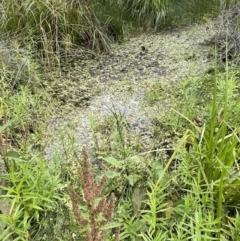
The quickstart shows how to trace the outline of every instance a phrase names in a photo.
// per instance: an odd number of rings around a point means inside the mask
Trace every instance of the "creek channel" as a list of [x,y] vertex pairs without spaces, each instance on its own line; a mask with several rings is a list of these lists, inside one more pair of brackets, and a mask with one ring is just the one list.
[[[96,149],[96,145],[101,145],[101,143],[96,144],[96,139],[101,140],[105,138],[99,133],[95,133],[93,126],[106,124],[108,117],[113,116],[115,112],[124,117],[127,122],[129,132],[133,138],[140,137],[143,144],[142,152],[150,150],[153,137],[152,128],[152,117],[170,114],[171,105],[169,101],[171,93],[166,93],[166,98],[156,105],[145,101],[147,93],[152,90],[156,84],[169,85],[174,86],[176,82],[203,74],[210,68],[214,67],[214,47],[207,44],[217,33],[219,24],[217,20],[210,20],[206,22],[189,26],[182,29],[170,30],[152,34],[150,33],[131,38],[121,45],[115,44],[112,47],[112,52],[108,54],[103,54],[96,59],[89,59],[76,61],[73,67],[67,70],[65,76],[60,80],[56,80],[55,87],[57,97],[61,96],[65,100],[69,110],[67,114],[62,115],[56,115],[52,120],[50,129],[53,134],[53,138],[49,146],[47,147],[45,156],[49,160],[59,159],[69,147],[86,145],[91,150]],[[87,99],[87,104],[83,107],[77,104]],[[74,141],[66,143],[67,136],[71,136]]]

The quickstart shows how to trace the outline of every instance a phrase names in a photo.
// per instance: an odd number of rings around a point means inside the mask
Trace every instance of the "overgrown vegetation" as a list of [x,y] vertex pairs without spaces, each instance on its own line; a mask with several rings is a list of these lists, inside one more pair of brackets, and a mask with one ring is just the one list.
[[[239,197],[240,182],[239,169],[239,132],[239,72],[234,64],[239,61],[239,30],[238,26],[239,4],[234,5],[230,2],[220,1],[130,0],[126,1],[116,0],[88,1],[62,0],[58,1],[16,0],[0,2],[2,16],[0,28],[1,37],[0,48],[0,196],[0,240],[92,240],[96,241],[109,240],[230,240],[234,241],[239,239],[240,232]],[[167,26],[179,27],[189,21],[198,21],[210,16],[216,16],[225,5],[229,5],[223,15],[223,36],[216,38],[221,58],[216,58],[215,68],[197,77],[184,80],[173,88],[168,89],[172,97],[171,113],[160,119],[158,115],[152,117],[154,140],[151,151],[145,152],[144,144],[139,135],[131,136],[126,117],[113,106],[103,122],[99,122],[94,116],[91,121],[95,144],[88,154],[85,147],[82,155],[77,155],[81,150],[74,138],[63,129],[63,152],[50,161],[44,159],[43,150],[47,144],[46,137],[50,134],[46,126],[46,121],[56,106],[50,80],[58,77],[70,58],[80,58],[93,57],[104,51],[110,51],[110,41],[121,41],[135,31],[157,30]],[[165,96],[167,87],[158,83],[145,95],[144,102],[157,105]],[[217,60],[226,62],[222,68]]]

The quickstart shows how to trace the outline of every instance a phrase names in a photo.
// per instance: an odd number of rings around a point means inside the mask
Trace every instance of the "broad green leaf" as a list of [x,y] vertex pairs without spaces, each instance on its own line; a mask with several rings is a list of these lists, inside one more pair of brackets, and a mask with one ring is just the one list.
[[138,188],[135,188],[132,195],[133,209],[134,214],[137,214],[141,208],[141,205],[144,198],[146,194],[144,189],[142,188],[136,187]]
[[112,179],[119,176],[121,174],[119,172],[113,171],[107,171],[106,174],[107,178],[108,178]]
[[135,221],[131,224],[131,228],[133,232],[137,232],[143,228],[146,224],[146,221],[142,219],[140,219]]
[[1,126],[0,127],[0,133],[3,131],[12,124],[12,121],[8,121],[8,122]]
[[108,157],[102,157],[103,160],[110,164],[114,166],[114,167],[121,168],[123,163],[121,162],[123,161],[120,161],[112,157],[106,156]]
[[18,152],[14,151],[8,151],[6,155],[7,158],[10,159],[14,160],[18,162],[25,162],[26,160],[25,161],[22,157],[21,159],[21,156]]
[[22,162],[26,162],[26,160],[24,160],[24,159],[11,156],[9,157],[7,157],[7,158],[15,161],[19,163]]
[[65,227],[70,230],[74,232],[78,232],[79,234],[83,233],[87,233],[85,232],[89,229],[88,225],[79,227],[79,225],[66,225]]
[[20,158],[20,154],[18,152],[14,151],[8,151],[6,155],[6,157],[11,158]]
[[119,222],[111,222],[101,227],[101,230],[107,230],[116,228],[122,226],[123,224]]
[[127,159],[131,162],[133,162],[137,164],[142,163],[144,163],[144,158],[140,156],[136,155],[131,157],[130,157]]
[[151,170],[151,174],[154,179],[157,179],[161,174],[163,170],[163,167],[160,162],[155,161],[155,163],[154,161],[151,165],[152,169]]
[[129,175],[127,178],[129,182],[130,185],[133,186],[134,186],[135,183],[139,180],[140,180],[141,177],[140,176],[136,174],[131,174],[133,175]]
[[5,223],[10,224],[11,222],[11,221],[8,215],[6,215],[0,214],[0,220],[4,221]]

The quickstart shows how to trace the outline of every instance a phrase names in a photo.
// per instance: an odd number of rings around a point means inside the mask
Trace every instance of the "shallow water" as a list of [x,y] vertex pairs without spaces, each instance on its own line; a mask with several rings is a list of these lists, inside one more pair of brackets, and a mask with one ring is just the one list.
[[[62,154],[66,133],[71,133],[74,137],[77,146],[87,145],[90,149],[94,149],[95,141],[92,125],[90,120],[94,117],[99,123],[104,122],[108,116],[113,116],[114,111],[119,115],[123,115],[129,127],[129,132],[133,132],[133,136],[138,133],[145,138],[143,142],[150,142],[144,147],[146,151],[151,148],[152,130],[152,117],[157,115],[159,116],[168,114],[171,107],[167,98],[156,105],[145,101],[146,93],[157,83],[164,85],[172,85],[174,89],[174,83],[183,79],[200,75],[213,66],[214,58],[212,54],[213,50],[213,46],[209,46],[202,44],[207,40],[214,36],[218,29],[218,22],[216,20],[205,23],[191,26],[183,29],[155,34],[147,34],[132,38],[123,45],[112,45],[112,53],[108,54],[104,54],[97,59],[93,60],[86,60],[74,63],[74,67],[70,68],[65,78],[69,83],[74,82],[72,98],[79,101],[86,92],[90,95],[89,100],[84,108],[76,108],[75,105],[69,105],[70,112],[64,117],[60,116],[53,129],[54,133],[54,140],[46,150],[46,158],[51,160],[57,151],[57,156]],[[76,91],[78,83],[80,87],[80,91]],[[68,95],[67,86],[65,90],[67,96]]]

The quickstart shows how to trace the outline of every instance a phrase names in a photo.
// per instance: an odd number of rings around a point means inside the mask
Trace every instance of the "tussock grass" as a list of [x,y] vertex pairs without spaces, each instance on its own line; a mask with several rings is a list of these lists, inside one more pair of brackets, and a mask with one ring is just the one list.
[[76,42],[78,32],[80,32],[81,16],[81,10],[79,5],[71,1],[68,5],[66,1],[40,1],[36,0],[32,1],[14,1],[1,3],[1,10],[2,8],[5,16],[2,22],[1,31],[7,33],[12,36],[17,35],[22,37],[23,41],[27,41],[35,47],[36,44],[39,49],[44,49],[42,58],[44,58],[51,54],[55,53],[60,54],[60,48],[67,48],[72,43]]
[[109,51],[109,42],[106,29],[107,24],[100,22],[97,16],[93,11],[91,5],[86,2],[81,3],[73,0],[69,1],[64,0],[58,1],[46,1],[32,0],[30,1],[22,0],[20,1],[14,1],[2,2],[0,6],[3,12],[0,32],[7,34],[12,37],[17,35],[23,45],[31,46],[32,49],[39,50],[38,54],[42,61],[47,67],[52,66],[60,66],[61,57],[65,57],[73,54],[74,48],[77,46],[85,47],[95,52],[105,51]]

